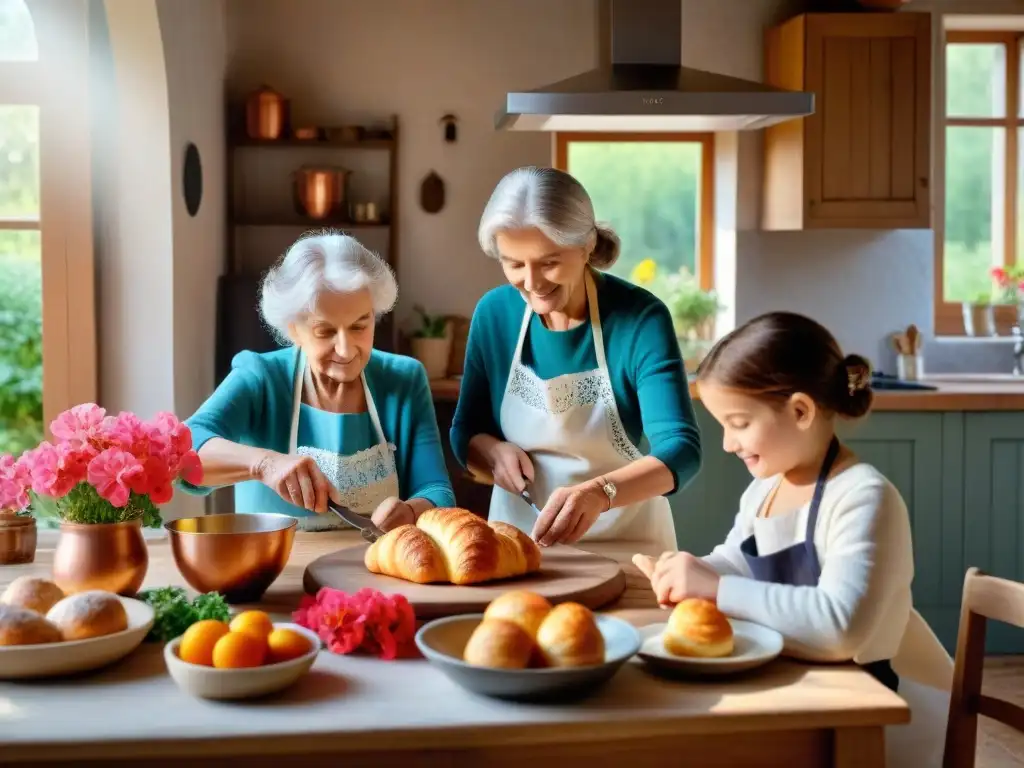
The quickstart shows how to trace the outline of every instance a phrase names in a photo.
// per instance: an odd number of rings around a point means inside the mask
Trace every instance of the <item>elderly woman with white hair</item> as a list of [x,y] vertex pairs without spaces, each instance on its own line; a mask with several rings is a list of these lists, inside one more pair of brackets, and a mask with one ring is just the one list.
[[240,352],[233,360],[231,372],[188,422],[204,471],[204,487],[187,487],[193,493],[208,493],[213,487],[235,485],[236,513],[276,512],[298,517],[301,530],[316,530],[346,526],[326,509],[328,497],[371,520],[384,531],[415,520],[425,509],[455,505],[454,494],[446,469],[426,373],[418,360],[373,349],[375,318],[391,310],[397,298],[397,284],[389,265],[350,236],[329,232],[306,235],[293,244],[262,281],[260,305],[261,316],[286,347],[268,353]]
[[[555,169],[528,167],[509,172],[498,184],[483,212],[478,234],[482,251],[499,261],[508,283],[487,293],[477,305],[472,319],[460,396],[451,430],[452,450],[463,465],[494,482],[489,519],[513,523],[544,545],[590,540],[647,541],[669,552],[679,548],[667,496],[686,485],[697,474],[702,453],[684,367],[670,314],[663,302],[644,289],[604,272],[619,257],[619,240],[612,230],[597,223],[589,194],[573,176]],[[638,448],[644,435],[651,446],[646,457]]]

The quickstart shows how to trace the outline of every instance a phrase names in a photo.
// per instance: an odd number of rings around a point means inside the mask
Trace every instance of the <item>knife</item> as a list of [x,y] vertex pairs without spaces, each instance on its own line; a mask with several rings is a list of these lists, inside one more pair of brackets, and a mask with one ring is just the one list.
[[539,507],[535,504],[528,490],[524,488],[520,493],[521,498],[532,507],[539,517],[541,515],[541,511]]
[[354,527],[360,530],[362,538],[369,543],[373,543],[385,533],[375,526],[369,517],[365,517],[356,513],[345,507],[338,504],[329,498],[327,504],[328,508],[340,518]]

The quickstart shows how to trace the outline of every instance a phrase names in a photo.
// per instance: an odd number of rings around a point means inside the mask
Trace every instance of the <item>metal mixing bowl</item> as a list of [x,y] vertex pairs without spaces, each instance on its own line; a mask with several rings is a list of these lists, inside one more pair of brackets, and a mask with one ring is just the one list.
[[165,524],[175,564],[187,583],[199,592],[218,591],[232,604],[257,602],[268,588],[282,572],[290,556],[297,526],[297,518],[277,514],[218,514],[174,520]]

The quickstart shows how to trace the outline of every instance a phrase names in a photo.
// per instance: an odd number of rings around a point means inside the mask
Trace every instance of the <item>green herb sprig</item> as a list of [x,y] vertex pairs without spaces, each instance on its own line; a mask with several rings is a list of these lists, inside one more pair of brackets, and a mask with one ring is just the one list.
[[227,622],[230,618],[229,606],[225,599],[217,592],[201,594],[190,602],[185,590],[179,587],[157,587],[140,592],[137,597],[152,606],[155,613],[154,624],[146,639],[148,641],[167,642],[181,635],[195,622],[210,619]]

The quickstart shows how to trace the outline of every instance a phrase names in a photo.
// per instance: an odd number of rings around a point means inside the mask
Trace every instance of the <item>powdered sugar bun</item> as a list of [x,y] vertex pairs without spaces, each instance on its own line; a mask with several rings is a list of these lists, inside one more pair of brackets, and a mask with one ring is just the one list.
[[100,590],[90,590],[65,597],[51,608],[46,618],[59,628],[65,640],[77,640],[108,635],[125,630],[128,626],[128,618],[124,607],[119,598],[112,593]]
[[53,582],[43,578],[24,575],[13,580],[0,598],[1,603],[25,608],[45,616],[51,608],[66,596],[60,587]]
[[59,629],[41,615],[31,610],[18,606],[6,604],[0,604],[0,646],[14,646],[44,644],[61,642],[63,638]]

